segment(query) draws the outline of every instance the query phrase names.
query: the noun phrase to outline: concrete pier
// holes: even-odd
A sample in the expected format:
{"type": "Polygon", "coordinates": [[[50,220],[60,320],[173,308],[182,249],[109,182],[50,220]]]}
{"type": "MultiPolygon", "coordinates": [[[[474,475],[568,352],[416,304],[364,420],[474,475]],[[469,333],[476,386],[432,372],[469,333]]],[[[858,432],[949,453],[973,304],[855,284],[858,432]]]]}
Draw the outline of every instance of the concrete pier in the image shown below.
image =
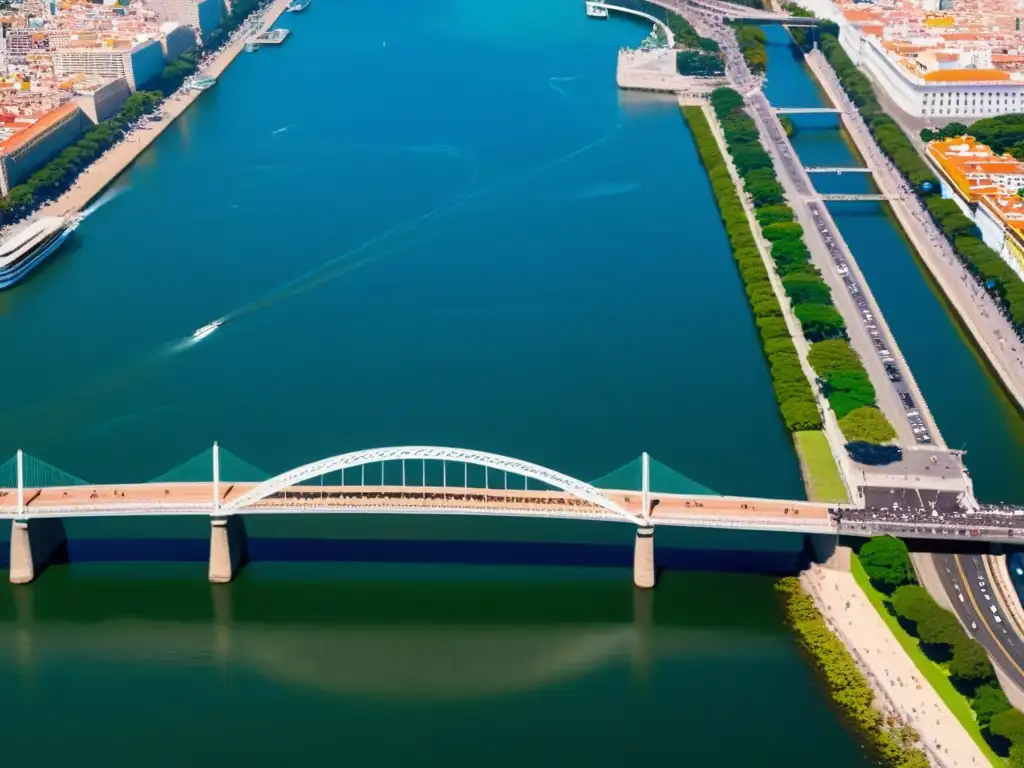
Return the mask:
{"type": "Polygon", "coordinates": [[[16,520],[12,521],[10,545],[10,582],[14,584],[25,584],[31,582],[46,569],[50,563],[66,559],[66,538],[63,523],[59,518],[44,518],[46,519],[16,520]]]}
{"type": "Polygon", "coordinates": [[[648,589],[655,587],[656,579],[654,545],[654,527],[638,527],[636,535],[634,553],[634,582],[637,587],[648,589]]]}
{"type": "Polygon", "coordinates": [[[209,572],[209,581],[213,583],[228,583],[235,577],[247,560],[247,537],[244,521],[240,515],[232,515],[227,517],[211,518],[211,525],[209,572]]]}
{"type": "Polygon", "coordinates": [[[839,572],[849,573],[851,571],[852,551],[850,547],[842,545],[838,536],[829,534],[808,534],[808,545],[812,561],[822,567],[839,572]]]}

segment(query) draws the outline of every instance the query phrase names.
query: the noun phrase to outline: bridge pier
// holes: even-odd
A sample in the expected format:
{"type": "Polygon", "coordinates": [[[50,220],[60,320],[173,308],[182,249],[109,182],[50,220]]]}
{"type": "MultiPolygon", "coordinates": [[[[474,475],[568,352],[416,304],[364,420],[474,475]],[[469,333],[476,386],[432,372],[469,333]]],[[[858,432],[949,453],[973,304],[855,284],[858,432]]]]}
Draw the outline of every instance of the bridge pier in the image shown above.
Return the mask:
{"type": "Polygon", "coordinates": [[[226,583],[231,581],[246,563],[248,555],[247,548],[247,537],[244,521],[240,515],[230,515],[225,517],[216,517],[211,519],[211,529],[209,571],[209,581],[213,583],[226,583]]]}
{"type": "Polygon", "coordinates": [[[62,521],[58,518],[40,518],[27,520],[12,520],[10,547],[10,583],[15,584],[23,584],[30,583],[52,563],[66,558],[66,535],[62,521]]]}
{"type": "Polygon", "coordinates": [[[634,549],[634,583],[637,587],[646,589],[653,588],[656,582],[654,543],[654,528],[651,526],[637,527],[634,549]]]}
{"type": "Polygon", "coordinates": [[[833,534],[808,534],[808,547],[812,562],[831,570],[849,573],[851,568],[852,551],[850,547],[840,544],[838,537],[833,534]]]}

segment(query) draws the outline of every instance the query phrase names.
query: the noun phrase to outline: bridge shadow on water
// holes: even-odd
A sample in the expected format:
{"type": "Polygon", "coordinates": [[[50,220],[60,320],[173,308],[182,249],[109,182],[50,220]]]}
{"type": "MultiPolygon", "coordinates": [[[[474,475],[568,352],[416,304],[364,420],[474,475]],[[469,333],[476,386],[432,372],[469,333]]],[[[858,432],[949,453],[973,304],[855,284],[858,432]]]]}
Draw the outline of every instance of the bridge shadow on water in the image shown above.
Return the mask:
{"type": "MultiPolygon", "coordinates": [[[[633,562],[633,544],[502,541],[484,540],[445,541],[402,539],[258,538],[248,538],[247,563],[361,563],[523,566],[631,567],[633,562]]],[[[206,562],[209,556],[209,540],[194,538],[71,538],[51,557],[50,564],[103,563],[173,563],[206,562]]],[[[778,551],[689,549],[661,546],[656,549],[658,570],[702,571],[777,574],[796,572],[806,563],[806,555],[799,551],[778,551]]],[[[5,547],[0,550],[0,566],[9,568],[9,550],[5,547]]]]}

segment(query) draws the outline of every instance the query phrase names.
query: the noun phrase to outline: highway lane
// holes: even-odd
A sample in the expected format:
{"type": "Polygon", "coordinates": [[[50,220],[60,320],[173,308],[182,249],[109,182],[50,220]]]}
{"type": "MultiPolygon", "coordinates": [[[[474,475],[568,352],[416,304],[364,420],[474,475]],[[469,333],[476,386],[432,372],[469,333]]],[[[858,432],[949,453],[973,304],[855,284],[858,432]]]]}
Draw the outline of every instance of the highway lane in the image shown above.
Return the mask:
{"type": "Polygon", "coordinates": [[[994,665],[1024,691],[1024,640],[1016,630],[994,591],[988,572],[981,555],[934,554],[933,558],[939,578],[960,620],[967,630],[986,650],[994,665]]]}

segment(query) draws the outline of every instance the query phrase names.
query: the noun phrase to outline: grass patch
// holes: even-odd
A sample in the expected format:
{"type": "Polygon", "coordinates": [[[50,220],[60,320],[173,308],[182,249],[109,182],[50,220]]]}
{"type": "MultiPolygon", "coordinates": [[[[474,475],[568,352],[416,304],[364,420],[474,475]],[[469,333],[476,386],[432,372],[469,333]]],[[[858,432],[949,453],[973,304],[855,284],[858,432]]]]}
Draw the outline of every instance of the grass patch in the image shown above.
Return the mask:
{"type": "Polygon", "coordinates": [[[888,609],[888,598],[872,585],[858,557],[854,554],[851,559],[851,569],[855,580],[897,640],[910,657],[925,680],[931,685],[993,766],[1005,768],[1007,763],[994,752],[983,737],[968,699],[955,688],[942,667],[924,654],[915,638],[907,633],[888,609]]]}
{"type": "Polygon", "coordinates": [[[824,432],[820,430],[794,431],[793,436],[799,456],[810,501],[831,501],[844,502],[848,501],[848,495],[824,432]]]}

